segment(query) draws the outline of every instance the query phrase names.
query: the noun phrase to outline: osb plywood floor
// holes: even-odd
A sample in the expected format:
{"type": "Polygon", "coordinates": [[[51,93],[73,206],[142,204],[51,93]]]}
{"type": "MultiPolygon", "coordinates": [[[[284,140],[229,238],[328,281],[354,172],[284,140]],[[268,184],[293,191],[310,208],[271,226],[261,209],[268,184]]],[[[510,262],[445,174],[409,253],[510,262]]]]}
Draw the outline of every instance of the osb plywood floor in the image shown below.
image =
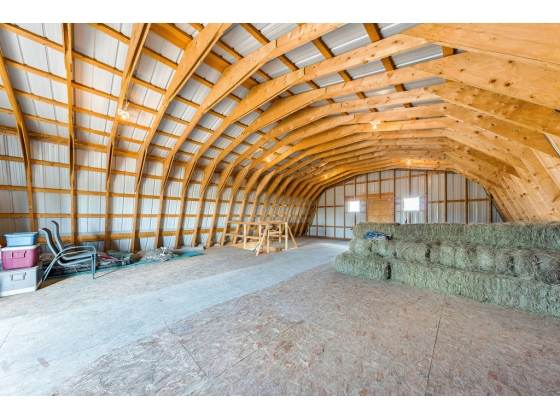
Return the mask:
{"type": "Polygon", "coordinates": [[[403,285],[373,282],[336,273],[332,266],[333,257],[348,247],[346,242],[305,239],[298,250],[257,257],[246,251],[226,247],[207,250],[207,255],[155,265],[126,268],[92,282],[83,277],[69,279],[15,300],[0,300],[0,394],[93,395],[504,395],[560,395],[560,320],[403,285]],[[87,290],[73,294],[74,288],[87,290]]]}

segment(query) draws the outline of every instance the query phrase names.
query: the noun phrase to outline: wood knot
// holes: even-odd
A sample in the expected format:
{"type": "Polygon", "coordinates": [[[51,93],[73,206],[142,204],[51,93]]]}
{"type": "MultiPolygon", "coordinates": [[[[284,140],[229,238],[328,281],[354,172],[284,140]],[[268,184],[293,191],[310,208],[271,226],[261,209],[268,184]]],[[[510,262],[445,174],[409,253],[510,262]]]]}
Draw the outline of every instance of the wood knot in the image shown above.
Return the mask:
{"type": "Polygon", "coordinates": [[[498,80],[497,79],[493,78],[491,79],[490,79],[489,83],[494,83],[498,80]]]}

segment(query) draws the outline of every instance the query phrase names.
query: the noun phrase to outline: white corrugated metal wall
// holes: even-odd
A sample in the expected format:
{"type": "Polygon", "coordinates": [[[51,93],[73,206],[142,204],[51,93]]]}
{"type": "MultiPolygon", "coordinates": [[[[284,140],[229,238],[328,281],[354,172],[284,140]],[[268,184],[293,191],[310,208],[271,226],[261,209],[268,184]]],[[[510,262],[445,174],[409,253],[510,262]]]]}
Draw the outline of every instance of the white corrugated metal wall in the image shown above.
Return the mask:
{"type": "Polygon", "coordinates": [[[307,234],[313,236],[349,239],[353,237],[351,228],[359,222],[365,222],[367,218],[366,207],[367,201],[383,198],[393,198],[394,190],[394,221],[401,223],[440,223],[444,222],[465,223],[466,216],[469,223],[499,223],[503,221],[493,203],[490,210],[490,199],[484,188],[478,184],[457,174],[448,172],[395,170],[387,170],[354,177],[327,189],[318,197],[318,205],[307,234]],[[402,205],[404,197],[420,197],[420,212],[403,212],[402,205]],[[347,212],[346,202],[360,200],[360,212],[347,212]],[[468,207],[464,206],[468,201],[468,207]]]}

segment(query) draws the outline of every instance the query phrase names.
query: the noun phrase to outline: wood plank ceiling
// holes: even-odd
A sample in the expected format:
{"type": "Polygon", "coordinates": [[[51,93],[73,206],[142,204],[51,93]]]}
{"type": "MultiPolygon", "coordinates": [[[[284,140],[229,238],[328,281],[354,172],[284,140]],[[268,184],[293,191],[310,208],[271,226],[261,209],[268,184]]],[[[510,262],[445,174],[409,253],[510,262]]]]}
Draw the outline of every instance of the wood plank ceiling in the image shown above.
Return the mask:
{"type": "Polygon", "coordinates": [[[313,215],[315,201],[325,188],[358,174],[394,168],[444,170],[460,173],[485,187],[506,221],[560,221],[560,37],[560,24],[421,24],[384,37],[379,24],[365,23],[359,29],[368,36],[357,37],[343,24],[298,24],[281,34],[265,33],[254,24],[189,24],[134,24],[127,34],[107,24],[61,24],[59,38],[15,24],[0,24],[0,96],[4,91],[8,101],[0,109],[1,122],[0,133],[18,138],[22,157],[0,155],[0,160],[23,162],[26,176],[25,186],[1,185],[0,190],[26,191],[29,210],[30,228],[34,230],[33,192],[51,190],[32,186],[32,164],[55,165],[69,168],[70,188],[62,192],[70,195],[71,240],[109,240],[131,238],[130,249],[138,248],[136,239],[152,235],[159,246],[165,236],[173,236],[173,246],[182,245],[181,237],[188,231],[193,246],[204,232],[206,245],[211,245],[219,232],[222,245],[228,239],[229,225],[218,226],[218,218],[266,218],[273,207],[282,207],[284,217],[289,217],[297,234],[302,234],[313,215]],[[75,207],[75,195],[81,194],[73,175],[78,170],[105,172],[105,185],[95,194],[105,197],[105,214],[80,214],[75,207]],[[114,233],[111,224],[114,175],[124,175],[134,180],[120,197],[134,199],[130,234],[114,233]],[[18,89],[12,79],[15,72],[62,84],[67,91],[66,102],[39,91],[18,89]],[[69,157],[63,162],[46,162],[31,158],[30,140],[68,146],[69,157]],[[32,47],[63,55],[63,69],[55,71],[10,53],[32,47]],[[90,65],[94,73],[118,76],[118,86],[78,82],[75,63],[90,65]],[[116,45],[114,56],[84,54],[83,43],[100,32],[116,45]],[[23,112],[21,102],[29,100],[65,109],[67,119],[23,112]],[[96,216],[105,219],[103,236],[76,235],[77,219],[96,216]],[[101,169],[76,165],[76,150],[89,150],[104,153],[105,163],[101,169]],[[140,228],[142,198],[156,201],[153,232],[143,232],[140,228]],[[188,190],[197,184],[194,226],[185,230],[184,221],[188,190]],[[28,130],[31,120],[67,129],[68,136],[28,130]],[[165,84],[150,77],[140,67],[144,59],[168,74],[165,84]],[[178,202],[175,229],[165,229],[166,208],[170,201],[178,202]],[[103,113],[76,100],[78,95],[89,94],[90,102],[103,101],[109,105],[103,113]],[[115,156],[135,159],[135,169],[123,170],[115,165],[115,156]],[[157,99],[153,107],[130,92],[140,88],[157,99]],[[79,125],[86,117],[105,122],[107,130],[79,125]],[[146,180],[155,180],[160,190],[147,195],[142,188],[146,180]],[[174,58],[165,51],[166,44],[181,51],[174,58]],[[125,108],[132,116],[125,120],[116,111],[125,108]],[[149,171],[152,163],[159,167],[157,175],[149,171]],[[209,227],[201,228],[204,217],[210,219],[209,227]],[[159,51],[153,46],[155,38],[162,46],[159,51]],[[104,141],[90,140],[99,135],[104,141]],[[196,170],[203,175],[195,180],[196,170]],[[173,197],[172,187],[180,192],[173,197]]]}

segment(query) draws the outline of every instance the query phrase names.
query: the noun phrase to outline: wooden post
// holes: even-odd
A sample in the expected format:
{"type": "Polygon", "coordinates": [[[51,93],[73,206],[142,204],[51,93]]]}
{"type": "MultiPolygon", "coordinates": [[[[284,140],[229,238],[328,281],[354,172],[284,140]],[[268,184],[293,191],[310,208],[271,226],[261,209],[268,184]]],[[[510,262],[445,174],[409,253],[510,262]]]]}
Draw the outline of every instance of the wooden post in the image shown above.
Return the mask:
{"type": "Polygon", "coordinates": [[[428,223],[428,213],[429,209],[428,198],[428,171],[425,171],[425,182],[424,189],[425,209],[425,218],[424,216],[425,223],[428,223]]]}
{"type": "MultiPolygon", "coordinates": [[[[411,170],[409,170],[408,177],[408,197],[411,197],[411,170]]],[[[411,217],[410,212],[407,212],[407,223],[410,224],[411,222],[411,217]]]]}
{"type": "Polygon", "coordinates": [[[397,170],[393,169],[393,219],[395,223],[396,221],[396,171],[397,170]]]}
{"type": "Polygon", "coordinates": [[[244,236],[243,241],[244,249],[246,249],[247,237],[247,225],[245,224],[243,224],[243,230],[244,236]]]}
{"type": "Polygon", "coordinates": [[[465,207],[464,212],[465,224],[468,224],[468,184],[468,180],[465,176],[464,179],[465,197],[465,207]]]}
{"type": "Polygon", "coordinates": [[[446,224],[447,220],[447,173],[448,172],[444,171],[444,187],[443,185],[444,193],[443,199],[444,203],[444,221],[446,224]]]}
{"type": "Polygon", "coordinates": [[[285,250],[288,250],[288,228],[289,230],[288,224],[289,223],[285,222],[285,250]]]}
{"type": "Polygon", "coordinates": [[[488,223],[492,223],[493,222],[492,217],[492,195],[490,194],[488,194],[488,215],[487,217],[488,223]]]}

